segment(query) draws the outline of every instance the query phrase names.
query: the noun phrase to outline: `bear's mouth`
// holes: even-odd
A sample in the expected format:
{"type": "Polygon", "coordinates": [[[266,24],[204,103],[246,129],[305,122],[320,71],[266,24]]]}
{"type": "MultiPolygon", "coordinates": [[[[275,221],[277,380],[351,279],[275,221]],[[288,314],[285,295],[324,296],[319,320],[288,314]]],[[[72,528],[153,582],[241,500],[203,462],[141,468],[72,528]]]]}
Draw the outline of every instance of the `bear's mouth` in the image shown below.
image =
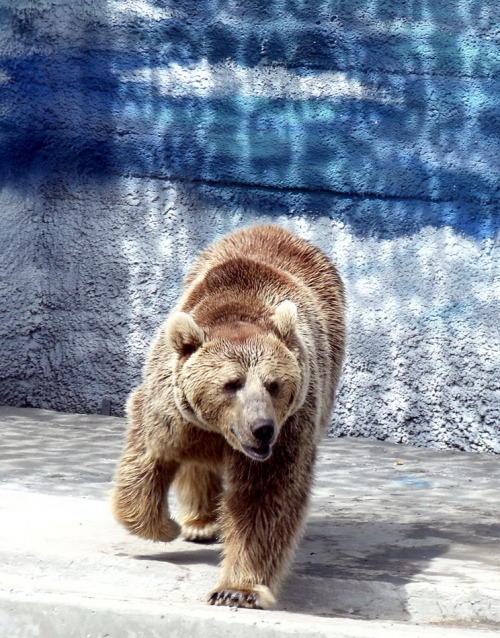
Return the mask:
{"type": "Polygon", "coordinates": [[[266,444],[258,447],[254,447],[247,445],[242,445],[242,449],[245,454],[251,458],[258,460],[267,460],[271,456],[272,450],[270,444],[266,444]]]}
{"type": "Polygon", "coordinates": [[[264,443],[258,446],[254,446],[243,444],[237,435],[235,429],[231,428],[230,430],[232,435],[234,436],[242,450],[245,455],[253,459],[261,461],[267,460],[271,456],[272,452],[272,448],[270,444],[264,443]]]}

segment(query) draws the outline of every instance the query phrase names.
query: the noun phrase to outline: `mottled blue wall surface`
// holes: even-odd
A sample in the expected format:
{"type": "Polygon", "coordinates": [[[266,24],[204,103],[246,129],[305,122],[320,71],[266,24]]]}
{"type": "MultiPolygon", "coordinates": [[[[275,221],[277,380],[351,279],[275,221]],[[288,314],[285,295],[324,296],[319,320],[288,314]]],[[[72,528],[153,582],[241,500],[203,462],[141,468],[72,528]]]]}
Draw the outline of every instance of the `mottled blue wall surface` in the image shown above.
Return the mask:
{"type": "Polygon", "coordinates": [[[89,0],[0,0],[0,258],[2,262],[2,349],[0,402],[96,412],[103,398],[110,398],[117,413],[138,375],[147,342],[178,293],[185,269],[201,246],[237,226],[273,218],[320,245],[340,267],[350,294],[350,351],[333,431],[337,434],[363,434],[422,444],[499,451],[498,233],[500,226],[500,7],[492,0],[339,1],[89,0]]]}
{"type": "MultiPolygon", "coordinates": [[[[13,9],[8,1],[2,9],[1,101],[0,178],[3,184],[17,184],[34,174],[125,175],[292,189],[307,212],[336,208],[332,195],[374,198],[370,224],[386,232],[387,206],[376,205],[387,198],[408,202],[408,218],[421,217],[423,223],[449,224],[475,236],[484,236],[498,227],[494,212],[499,199],[498,150],[500,132],[498,10],[491,1],[456,0],[403,2],[394,0],[338,2],[301,1],[231,2],[87,2],[78,10],[68,3],[44,1],[13,9]]],[[[409,230],[402,222],[392,232],[409,230]]]]}

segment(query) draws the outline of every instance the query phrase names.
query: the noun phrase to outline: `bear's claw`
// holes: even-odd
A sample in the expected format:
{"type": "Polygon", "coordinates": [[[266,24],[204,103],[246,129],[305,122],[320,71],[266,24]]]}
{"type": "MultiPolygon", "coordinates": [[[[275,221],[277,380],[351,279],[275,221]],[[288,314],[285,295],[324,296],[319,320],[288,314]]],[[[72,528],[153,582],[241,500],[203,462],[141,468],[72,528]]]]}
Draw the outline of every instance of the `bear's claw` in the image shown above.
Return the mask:
{"type": "Polygon", "coordinates": [[[241,607],[253,609],[270,609],[275,606],[276,602],[274,595],[268,586],[261,584],[256,584],[249,587],[234,588],[225,588],[223,584],[220,589],[213,591],[209,597],[208,601],[211,605],[237,607],[241,607]]]}
{"type": "Polygon", "coordinates": [[[242,590],[222,590],[220,591],[216,591],[211,594],[209,598],[209,603],[212,605],[222,606],[241,607],[256,609],[263,609],[258,603],[258,597],[256,593],[248,590],[240,591],[242,590]]]}

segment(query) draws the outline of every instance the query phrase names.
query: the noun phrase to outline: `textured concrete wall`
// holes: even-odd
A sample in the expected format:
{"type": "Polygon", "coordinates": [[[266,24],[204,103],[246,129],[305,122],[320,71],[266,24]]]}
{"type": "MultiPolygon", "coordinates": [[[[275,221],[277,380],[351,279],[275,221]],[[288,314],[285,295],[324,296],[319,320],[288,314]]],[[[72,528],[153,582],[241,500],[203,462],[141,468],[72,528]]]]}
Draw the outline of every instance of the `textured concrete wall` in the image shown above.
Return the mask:
{"type": "Polygon", "coordinates": [[[350,342],[342,388],[332,430],[336,435],[356,434],[431,446],[500,452],[499,210],[500,66],[499,39],[500,7],[492,0],[374,0],[327,1],[81,0],[0,0],[0,344],[0,402],[94,413],[107,398],[119,414],[125,395],[137,380],[148,342],[178,293],[184,273],[198,250],[234,227],[274,219],[319,245],[337,262],[348,288],[350,342]]]}

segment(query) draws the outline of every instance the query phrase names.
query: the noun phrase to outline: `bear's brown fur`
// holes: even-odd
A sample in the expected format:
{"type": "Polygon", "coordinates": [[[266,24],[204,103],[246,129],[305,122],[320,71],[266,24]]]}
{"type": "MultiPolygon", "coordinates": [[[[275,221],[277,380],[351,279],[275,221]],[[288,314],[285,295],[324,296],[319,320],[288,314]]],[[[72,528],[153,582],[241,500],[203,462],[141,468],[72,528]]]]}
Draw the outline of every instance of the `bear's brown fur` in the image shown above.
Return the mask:
{"type": "Polygon", "coordinates": [[[129,426],[126,444],[117,472],[113,498],[115,516],[130,532],[155,541],[171,541],[180,533],[190,541],[208,540],[219,533],[225,546],[221,578],[209,599],[212,604],[262,608],[270,607],[301,532],[310,492],[317,444],[328,425],[343,358],[345,337],[343,287],[335,268],[321,251],[284,229],[271,225],[251,227],[228,235],[203,253],[187,278],[185,292],[154,340],[141,385],[131,393],[127,406],[129,426]],[[173,482],[183,511],[180,526],[169,517],[167,494],[173,482]]]}

